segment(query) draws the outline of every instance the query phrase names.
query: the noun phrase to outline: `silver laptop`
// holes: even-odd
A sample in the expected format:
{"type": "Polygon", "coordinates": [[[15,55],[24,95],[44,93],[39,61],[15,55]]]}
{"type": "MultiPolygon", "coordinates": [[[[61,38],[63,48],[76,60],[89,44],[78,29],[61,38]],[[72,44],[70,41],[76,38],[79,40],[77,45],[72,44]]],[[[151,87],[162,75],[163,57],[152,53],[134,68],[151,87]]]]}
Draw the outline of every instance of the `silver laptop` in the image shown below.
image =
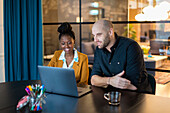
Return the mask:
{"type": "Polygon", "coordinates": [[[90,92],[91,92],[90,86],[88,85],[85,87],[77,87],[77,85],[75,77],[74,70],[72,69],[68,69],[56,67],[39,66],[38,66],[40,77],[41,83],[45,86],[47,94],[48,93],[52,93],[65,95],[70,96],[76,97],[80,97],[90,92]]]}

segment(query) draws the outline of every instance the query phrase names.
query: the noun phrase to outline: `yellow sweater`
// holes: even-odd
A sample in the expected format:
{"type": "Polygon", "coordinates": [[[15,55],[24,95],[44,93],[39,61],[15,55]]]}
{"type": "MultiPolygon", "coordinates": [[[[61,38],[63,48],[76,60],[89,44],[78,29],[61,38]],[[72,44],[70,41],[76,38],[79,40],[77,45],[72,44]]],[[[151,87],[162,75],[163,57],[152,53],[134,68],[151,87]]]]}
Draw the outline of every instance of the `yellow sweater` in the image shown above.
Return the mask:
{"type": "MultiPolygon", "coordinates": [[[[85,85],[83,84],[88,84],[89,72],[88,63],[88,59],[87,55],[84,54],[77,51],[78,55],[78,62],[74,62],[73,65],[73,67],[75,74],[76,81],[78,86],[85,85]]],[[[63,65],[63,61],[61,60],[59,60],[59,58],[63,50],[58,50],[60,51],[55,51],[54,55],[50,62],[49,62],[48,66],[53,67],[62,67],[63,65]]]]}

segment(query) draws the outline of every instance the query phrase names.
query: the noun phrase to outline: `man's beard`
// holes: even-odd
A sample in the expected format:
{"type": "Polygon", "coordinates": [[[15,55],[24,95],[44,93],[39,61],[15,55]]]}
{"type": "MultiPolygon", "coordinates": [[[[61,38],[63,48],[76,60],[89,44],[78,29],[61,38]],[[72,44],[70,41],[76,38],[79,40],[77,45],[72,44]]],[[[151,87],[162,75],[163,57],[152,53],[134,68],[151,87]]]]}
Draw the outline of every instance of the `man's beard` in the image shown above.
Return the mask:
{"type": "Polygon", "coordinates": [[[104,42],[102,46],[100,47],[103,48],[104,48],[108,46],[110,42],[110,37],[108,33],[107,34],[103,42],[104,42]]]}

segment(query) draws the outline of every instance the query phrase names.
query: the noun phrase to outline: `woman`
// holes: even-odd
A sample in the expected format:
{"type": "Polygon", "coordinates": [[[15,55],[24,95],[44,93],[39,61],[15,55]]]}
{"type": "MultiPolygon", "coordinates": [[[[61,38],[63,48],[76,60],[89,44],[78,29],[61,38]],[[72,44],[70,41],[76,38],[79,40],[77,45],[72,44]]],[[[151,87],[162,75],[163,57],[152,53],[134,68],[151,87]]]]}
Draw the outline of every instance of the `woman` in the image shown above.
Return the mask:
{"type": "Polygon", "coordinates": [[[66,22],[65,21],[58,29],[59,35],[59,39],[60,45],[62,49],[63,50],[55,51],[55,52],[53,57],[47,66],[54,67],[70,68],[74,69],[76,81],[78,86],[82,86],[83,85],[88,84],[89,71],[88,66],[88,60],[87,55],[84,54],[79,52],[74,48],[75,40],[75,35],[70,24],[66,22]]]}

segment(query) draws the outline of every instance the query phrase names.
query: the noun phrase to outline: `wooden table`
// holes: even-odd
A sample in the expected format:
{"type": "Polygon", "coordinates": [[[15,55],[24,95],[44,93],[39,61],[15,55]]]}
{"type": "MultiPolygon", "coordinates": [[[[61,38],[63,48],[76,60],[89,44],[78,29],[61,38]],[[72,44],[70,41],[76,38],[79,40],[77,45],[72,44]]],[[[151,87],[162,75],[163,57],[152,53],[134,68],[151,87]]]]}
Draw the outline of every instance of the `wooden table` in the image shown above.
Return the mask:
{"type": "Polygon", "coordinates": [[[169,57],[165,56],[157,55],[152,55],[152,57],[146,57],[149,55],[144,55],[144,59],[146,67],[147,68],[154,68],[152,69],[156,68],[161,67],[164,61],[165,60],[169,57]],[[147,63],[148,63],[148,64],[147,65],[147,63]]]}
{"type": "MultiPolygon", "coordinates": [[[[148,57],[148,55],[144,55],[144,60],[146,69],[147,68],[156,69],[162,66],[164,61],[169,57],[166,56],[156,55],[152,55],[152,57],[148,57]]],[[[155,71],[148,71],[148,73],[153,74],[155,77],[155,71]]]]}
{"type": "MultiPolygon", "coordinates": [[[[170,98],[167,98],[153,95],[149,94],[138,93],[124,90],[118,90],[122,93],[120,105],[118,106],[110,106],[107,101],[103,98],[104,93],[109,91],[111,90],[92,86],[92,92],[80,98],[77,98],[59,95],[51,94],[47,94],[46,103],[47,104],[43,105],[43,109],[42,113],[170,113],[170,106],[169,108],[170,102],[170,98]]],[[[16,111],[16,106],[18,101],[22,96],[26,95],[25,88],[27,85],[35,83],[40,83],[40,81],[21,81],[19,82],[15,82],[1,83],[0,86],[0,98],[1,96],[0,103],[0,113],[19,113],[23,112],[25,113],[29,113],[29,110],[25,108],[26,109],[22,109],[22,111],[16,111]]]]}

